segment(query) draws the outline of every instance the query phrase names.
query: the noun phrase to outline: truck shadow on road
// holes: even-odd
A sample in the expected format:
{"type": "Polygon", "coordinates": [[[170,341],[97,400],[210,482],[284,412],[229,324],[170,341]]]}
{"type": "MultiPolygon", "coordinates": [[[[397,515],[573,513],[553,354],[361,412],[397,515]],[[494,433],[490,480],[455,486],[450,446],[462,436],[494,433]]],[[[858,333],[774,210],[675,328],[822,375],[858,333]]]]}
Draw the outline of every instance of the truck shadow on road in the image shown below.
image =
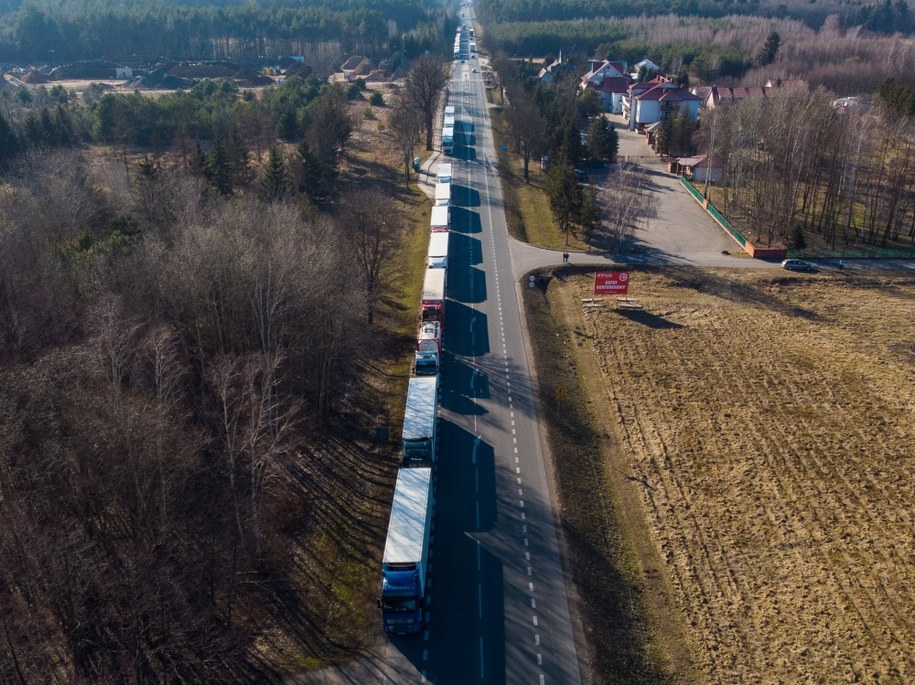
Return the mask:
{"type": "Polygon", "coordinates": [[[495,454],[492,445],[460,426],[446,420],[440,426],[441,455],[437,468],[433,550],[431,575],[434,600],[431,605],[428,681],[445,685],[479,682],[505,683],[505,588],[503,563],[497,555],[492,553],[484,539],[496,524],[497,506],[495,454]]]}
{"type": "Polygon", "coordinates": [[[453,205],[460,207],[475,207],[480,205],[480,192],[465,186],[453,184],[451,190],[451,200],[453,205]]]}
{"type": "Polygon", "coordinates": [[[446,350],[452,354],[466,356],[481,356],[490,353],[490,344],[488,336],[488,318],[486,314],[475,310],[459,302],[452,300],[446,304],[447,312],[447,324],[445,328],[443,341],[446,350]]]}
{"type": "Polygon", "coordinates": [[[451,225],[452,233],[462,233],[469,234],[482,232],[481,221],[478,213],[461,207],[451,207],[451,225]]]}
{"type": "Polygon", "coordinates": [[[476,265],[482,263],[482,244],[480,240],[463,234],[452,232],[449,239],[449,262],[468,265],[476,265]]]}
{"type": "Polygon", "coordinates": [[[486,374],[470,366],[462,359],[446,351],[443,356],[442,372],[441,405],[443,409],[462,415],[483,415],[488,411],[477,403],[476,398],[489,398],[489,379],[486,374]]]}
{"type": "Polygon", "coordinates": [[[463,265],[458,262],[454,269],[450,263],[446,293],[451,300],[467,303],[480,303],[487,300],[486,274],[483,270],[470,265],[463,265]]]}

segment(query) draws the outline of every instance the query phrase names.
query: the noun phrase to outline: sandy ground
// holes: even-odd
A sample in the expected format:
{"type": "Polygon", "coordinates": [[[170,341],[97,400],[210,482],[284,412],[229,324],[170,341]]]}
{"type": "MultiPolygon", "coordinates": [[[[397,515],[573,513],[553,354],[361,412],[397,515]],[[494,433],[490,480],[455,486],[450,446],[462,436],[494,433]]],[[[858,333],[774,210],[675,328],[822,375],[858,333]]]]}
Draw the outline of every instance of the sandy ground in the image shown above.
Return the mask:
{"type": "MultiPolygon", "coordinates": [[[[915,678],[915,422],[915,280],[910,277],[872,277],[831,274],[809,276],[672,267],[654,272],[634,272],[631,292],[646,309],[626,314],[613,306],[581,312],[572,338],[593,346],[604,387],[603,409],[614,417],[619,446],[628,456],[631,477],[640,482],[642,507],[690,632],[689,638],[699,671],[712,683],[818,683],[851,682],[911,683],[915,678]]],[[[568,305],[580,310],[579,299],[590,296],[591,279],[582,276],[561,287],[568,305]]]]}

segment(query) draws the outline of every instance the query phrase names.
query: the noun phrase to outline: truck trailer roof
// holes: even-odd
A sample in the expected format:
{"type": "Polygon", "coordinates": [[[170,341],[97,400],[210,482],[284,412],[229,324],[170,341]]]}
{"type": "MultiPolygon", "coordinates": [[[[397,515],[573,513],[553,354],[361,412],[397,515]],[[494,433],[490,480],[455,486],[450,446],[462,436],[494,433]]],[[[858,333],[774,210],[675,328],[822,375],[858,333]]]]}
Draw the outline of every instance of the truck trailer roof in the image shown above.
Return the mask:
{"type": "Polygon", "coordinates": [[[409,382],[403,429],[403,439],[408,440],[425,438],[434,435],[437,410],[438,376],[430,377],[410,377],[409,382]]]}
{"type": "Polygon", "coordinates": [[[431,230],[436,231],[448,230],[450,222],[449,211],[449,207],[445,205],[432,206],[431,215],[431,230]]]}
{"type": "Polygon", "coordinates": [[[438,206],[447,205],[450,203],[451,195],[451,183],[437,183],[435,187],[435,204],[438,206]]]}
{"type": "Polygon", "coordinates": [[[398,472],[383,558],[384,569],[394,565],[417,563],[422,559],[424,542],[426,534],[428,504],[431,493],[431,468],[402,468],[398,472]]]}
{"type": "Polygon", "coordinates": [[[422,302],[444,301],[445,277],[447,269],[427,269],[424,280],[422,295],[422,302]]]}

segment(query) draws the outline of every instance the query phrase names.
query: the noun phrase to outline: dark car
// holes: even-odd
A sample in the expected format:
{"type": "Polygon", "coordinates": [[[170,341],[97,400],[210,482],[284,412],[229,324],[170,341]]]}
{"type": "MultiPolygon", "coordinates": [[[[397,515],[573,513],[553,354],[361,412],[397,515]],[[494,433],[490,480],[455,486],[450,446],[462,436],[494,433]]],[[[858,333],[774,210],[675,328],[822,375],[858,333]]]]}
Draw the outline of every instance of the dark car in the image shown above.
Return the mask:
{"type": "Polygon", "coordinates": [[[808,262],[797,259],[787,259],[782,262],[783,268],[787,270],[807,271],[810,272],[817,270],[816,266],[808,262]]]}

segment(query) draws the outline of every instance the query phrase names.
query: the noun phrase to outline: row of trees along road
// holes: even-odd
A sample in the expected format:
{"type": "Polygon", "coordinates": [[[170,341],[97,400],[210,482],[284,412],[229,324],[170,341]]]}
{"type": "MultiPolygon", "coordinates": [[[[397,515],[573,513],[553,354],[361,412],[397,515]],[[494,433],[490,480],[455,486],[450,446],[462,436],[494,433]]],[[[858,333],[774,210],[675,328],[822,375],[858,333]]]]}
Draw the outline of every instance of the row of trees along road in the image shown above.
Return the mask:
{"type": "MultiPolygon", "coordinates": [[[[381,332],[371,325],[401,229],[388,192],[354,189],[336,176],[339,136],[345,141],[352,127],[341,90],[291,83],[255,100],[214,83],[190,94],[143,101],[132,95],[105,95],[87,103],[6,97],[0,141],[17,147],[6,159],[0,194],[0,451],[0,564],[1,682],[234,682],[252,680],[261,666],[247,660],[259,630],[302,599],[286,597],[295,545],[312,525],[316,494],[301,486],[302,462],[320,453],[325,431],[355,434],[338,413],[366,403],[362,371],[386,347],[381,332]],[[29,137],[24,126],[38,109],[39,126],[50,132],[64,117],[73,124],[74,139],[29,137]],[[161,132],[139,157],[133,147],[147,121],[161,132]],[[111,142],[105,147],[85,146],[95,136],[111,142]],[[185,114],[169,127],[170,114],[180,107],[185,114]],[[284,145],[275,136],[285,131],[292,139],[284,145]]],[[[315,592],[307,601],[318,613],[334,595],[315,592]]]]}
{"type": "Polygon", "coordinates": [[[915,237],[915,147],[908,117],[900,117],[885,107],[850,106],[840,113],[832,105],[833,95],[820,88],[810,92],[804,87],[785,87],[774,89],[764,98],[754,98],[708,112],[698,137],[703,150],[712,150],[711,160],[723,168],[723,210],[726,216],[743,219],[750,227],[752,238],[767,244],[782,243],[803,248],[809,235],[816,234],[833,248],[849,244],[886,245],[915,237]]]}
{"type": "Polygon", "coordinates": [[[550,165],[545,188],[553,216],[567,241],[572,233],[577,233],[589,245],[598,244],[607,249],[619,248],[636,227],[652,213],[653,205],[644,175],[629,167],[617,168],[601,188],[581,183],[575,173],[575,164],[603,165],[615,162],[619,146],[618,136],[612,124],[601,115],[601,105],[595,93],[588,91],[580,95],[576,93],[577,82],[573,79],[558,80],[555,84],[543,84],[536,77],[535,66],[529,63],[497,57],[494,64],[506,105],[505,116],[513,151],[520,156],[525,183],[530,183],[530,161],[546,154],[550,165]]]}

